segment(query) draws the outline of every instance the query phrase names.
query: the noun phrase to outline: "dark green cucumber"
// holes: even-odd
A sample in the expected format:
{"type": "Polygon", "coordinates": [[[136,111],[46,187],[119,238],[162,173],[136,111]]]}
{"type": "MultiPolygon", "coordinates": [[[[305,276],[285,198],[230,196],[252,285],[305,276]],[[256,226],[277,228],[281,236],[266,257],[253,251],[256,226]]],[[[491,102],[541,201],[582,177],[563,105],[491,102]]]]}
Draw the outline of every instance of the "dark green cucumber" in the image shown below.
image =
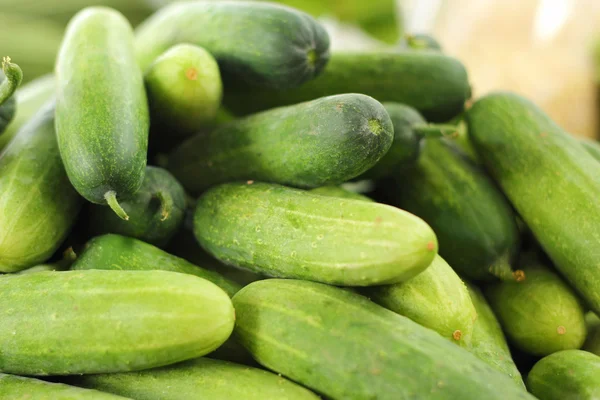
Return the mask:
{"type": "Polygon", "coordinates": [[[121,202],[122,209],[130,216],[130,220],[126,221],[120,218],[107,207],[95,205],[91,205],[89,211],[89,227],[91,232],[96,235],[106,233],[116,233],[136,238],[163,248],[181,226],[185,215],[186,203],[185,191],[179,182],[167,171],[162,168],[147,166],[143,183],[139,190],[129,199],[121,202]]]}
{"type": "Polygon", "coordinates": [[[511,276],[510,262],[518,247],[519,236],[514,214],[507,200],[485,173],[469,162],[443,141],[431,139],[425,141],[419,160],[414,167],[399,171],[393,178],[393,182],[382,189],[387,202],[406,210],[422,218],[431,225],[439,239],[440,255],[460,274],[472,280],[492,280],[496,275],[503,278],[511,276]]]}
{"type": "Polygon", "coordinates": [[[529,101],[515,94],[507,93],[495,93],[481,98],[467,111],[467,120],[470,138],[489,171],[549,256],[559,271],[582,296],[596,312],[600,312],[600,269],[597,265],[600,254],[600,197],[600,165],[575,138],[562,130],[540,109],[529,101]]]}
{"type": "Polygon", "coordinates": [[[236,294],[233,299],[236,312],[235,334],[260,364],[328,397],[338,399],[466,399],[533,399],[527,393],[516,385],[507,377],[433,331],[419,325],[409,319],[379,306],[362,296],[343,289],[313,282],[294,280],[269,279],[252,283],[236,294]]]}
{"type": "Polygon", "coordinates": [[[135,59],[133,45],[133,34],[128,21],[118,12],[109,8],[91,7],[81,11],[70,21],[57,59],[56,74],[57,93],[56,120],[57,137],[61,154],[69,179],[77,191],[90,202],[109,206],[122,218],[127,220],[127,215],[118,204],[118,200],[130,198],[140,187],[143,181],[148,143],[149,116],[143,78],[135,59]]]}
{"type": "Polygon", "coordinates": [[[577,350],[566,350],[555,353],[544,358],[534,365],[527,378],[527,386],[530,392],[541,400],[596,400],[600,398],[600,357],[585,351],[577,350]]]}
{"type": "Polygon", "coordinates": [[[140,271],[159,270],[190,274],[209,280],[225,291],[229,296],[233,296],[242,286],[226,278],[216,272],[208,270],[190,263],[183,259],[168,253],[152,245],[133,238],[112,234],[108,234],[90,239],[71,267],[72,270],[106,269],[113,270],[136,270],[140,271]]]}
{"type": "Polygon", "coordinates": [[[74,224],[82,204],[82,200],[71,186],[64,169],[57,144],[54,127],[54,104],[48,104],[36,114],[34,118],[20,130],[11,143],[0,155],[0,228],[0,272],[14,272],[34,266],[47,260],[55,252],[66,237],[74,224]]]}
{"type": "Polygon", "coordinates": [[[128,398],[95,390],[86,389],[59,383],[53,383],[35,379],[0,373],[0,393],[2,400],[101,400],[126,400],[128,398]]]}
{"type": "Polygon", "coordinates": [[[422,271],[431,263],[437,251],[437,241],[434,233],[426,223],[413,215],[390,206],[359,200],[349,200],[318,195],[305,191],[273,184],[257,183],[251,184],[233,183],[219,186],[207,191],[198,201],[194,219],[194,234],[205,250],[224,263],[249,269],[270,276],[305,279],[346,286],[365,286],[406,281],[422,271]]]}
{"type": "Polygon", "coordinates": [[[288,88],[298,86],[319,74],[329,59],[329,38],[325,29],[310,15],[289,7],[268,3],[234,1],[212,2],[196,1],[167,6],[156,13],[137,29],[135,45],[138,61],[143,71],[162,53],[172,46],[181,43],[189,43],[203,47],[213,55],[219,63],[226,84],[234,85],[239,80],[253,85],[277,88],[288,88]]]}
{"type": "Polygon", "coordinates": [[[597,355],[600,356],[600,318],[590,311],[586,316],[586,322],[588,330],[588,335],[582,349],[597,355]]]}
{"type": "Polygon", "coordinates": [[[345,189],[339,186],[323,186],[310,190],[310,193],[317,194],[323,196],[344,198],[345,199],[355,200],[374,201],[366,196],[359,193],[353,192],[345,189]]]}
{"type": "Polygon", "coordinates": [[[16,112],[15,100],[13,96],[14,93],[22,81],[23,75],[22,71],[18,65],[11,62],[10,57],[4,57],[2,64],[2,72],[0,72],[0,134],[2,134],[6,129],[8,125],[13,119],[16,112]]]}
{"type": "Polygon", "coordinates": [[[470,88],[466,71],[463,65],[457,60],[437,52],[405,51],[406,52],[334,53],[322,74],[315,79],[298,88],[286,90],[252,89],[239,85],[230,89],[224,99],[226,106],[235,113],[243,115],[275,107],[292,104],[320,97],[344,93],[362,93],[373,97],[382,102],[396,102],[414,107],[430,121],[445,122],[461,112],[465,102],[470,96],[470,88]]]}
{"type": "Polygon", "coordinates": [[[0,277],[0,341],[2,348],[0,371],[22,375],[58,375],[125,372],[162,366],[202,356],[215,350],[229,337],[234,325],[234,312],[231,301],[225,292],[211,282],[191,275],[164,271],[120,271],[91,270],[87,271],[43,272],[31,274],[0,277]]]}
{"type": "Polygon", "coordinates": [[[199,358],[170,366],[144,371],[114,374],[105,374],[82,376],[73,380],[76,385],[105,391],[142,400],[229,400],[233,399],[256,400],[316,400],[320,398],[308,390],[282,377],[267,371],[224,361],[199,358]]]}
{"type": "Polygon", "coordinates": [[[330,184],[339,184],[357,176],[373,166],[389,149],[393,140],[393,125],[384,107],[374,99],[361,94],[345,94],[317,99],[309,102],[267,111],[227,123],[205,134],[201,133],[184,142],[169,155],[168,168],[189,192],[196,194],[216,184],[240,180],[253,180],[277,183],[300,187],[315,187],[330,184]]]}
{"type": "Polygon", "coordinates": [[[591,156],[592,155],[596,160],[600,161],[600,144],[598,141],[585,138],[581,138],[579,139],[581,143],[591,156]]]}

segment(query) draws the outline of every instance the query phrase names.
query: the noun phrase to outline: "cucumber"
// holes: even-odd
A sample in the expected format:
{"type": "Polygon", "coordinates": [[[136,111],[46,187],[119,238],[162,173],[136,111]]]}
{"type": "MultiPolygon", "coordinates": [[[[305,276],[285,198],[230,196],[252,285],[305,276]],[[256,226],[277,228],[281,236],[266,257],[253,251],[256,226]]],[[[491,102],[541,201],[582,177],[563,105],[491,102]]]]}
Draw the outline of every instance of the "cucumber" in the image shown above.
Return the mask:
{"type": "Polygon", "coordinates": [[[3,400],[24,400],[28,399],[37,400],[124,400],[129,398],[93,390],[80,388],[59,383],[51,383],[36,379],[10,375],[0,373],[0,392],[3,400]]]}
{"type": "Polygon", "coordinates": [[[508,202],[490,179],[480,170],[442,141],[430,139],[425,141],[419,160],[414,167],[399,171],[393,178],[392,183],[382,187],[383,196],[385,201],[423,218],[436,231],[440,245],[440,255],[460,274],[472,280],[487,281],[511,276],[510,262],[518,249],[519,236],[514,214],[508,202]]]}
{"type": "Polygon", "coordinates": [[[509,340],[519,349],[533,355],[544,356],[561,350],[576,349],[581,347],[586,337],[586,327],[584,317],[584,310],[579,299],[557,274],[541,265],[528,265],[519,272],[519,279],[492,284],[485,288],[485,293],[509,340]]]}
{"type": "Polygon", "coordinates": [[[409,34],[405,36],[405,45],[409,48],[413,50],[423,50],[442,51],[442,47],[440,43],[432,36],[427,34],[409,34]]]}
{"type": "Polygon", "coordinates": [[[581,138],[579,139],[581,143],[591,156],[592,155],[596,160],[600,161],[600,143],[599,143],[595,140],[593,140],[585,138],[581,138]]]}
{"type": "Polygon", "coordinates": [[[0,134],[2,134],[14,117],[16,111],[15,100],[13,96],[14,93],[22,81],[23,75],[21,68],[16,64],[12,63],[10,57],[6,56],[2,62],[2,71],[0,74],[0,134]]]}
{"type": "Polygon", "coordinates": [[[184,219],[186,206],[185,191],[179,182],[167,171],[162,168],[147,166],[142,186],[130,199],[122,202],[121,206],[130,217],[128,221],[122,220],[107,207],[95,205],[91,205],[89,212],[89,229],[96,235],[106,233],[116,233],[136,238],[160,247],[166,246],[172,237],[182,225],[184,219]]]}
{"type": "Polygon", "coordinates": [[[324,196],[342,198],[352,200],[360,200],[373,202],[373,200],[366,196],[359,193],[353,192],[345,189],[339,186],[323,186],[310,190],[310,193],[319,195],[324,196]]]}
{"type": "Polygon", "coordinates": [[[75,384],[80,386],[97,389],[141,400],[229,400],[233,399],[256,400],[274,399],[281,400],[318,400],[319,398],[308,390],[280,376],[258,368],[252,368],[229,362],[203,358],[199,358],[167,367],[143,371],[114,374],[106,374],[83,376],[75,379],[75,384]]]}
{"type": "Polygon", "coordinates": [[[28,124],[21,129],[10,144],[0,155],[0,251],[0,272],[14,272],[34,266],[47,260],[55,252],[66,237],[74,224],[82,204],[82,200],[71,186],[67,177],[61,160],[54,129],[54,106],[53,102],[43,107],[28,124]]]}
{"type": "Polygon", "coordinates": [[[468,350],[482,360],[495,369],[511,377],[514,382],[523,387],[525,387],[521,374],[517,368],[513,359],[500,324],[487,301],[479,289],[471,284],[466,284],[477,315],[473,329],[471,344],[468,350]]]}
{"type": "Polygon", "coordinates": [[[198,134],[180,145],[169,155],[168,168],[189,192],[197,194],[214,185],[231,181],[252,179],[301,187],[314,187],[344,182],[359,175],[374,165],[389,149],[393,140],[393,126],[387,112],[379,102],[363,94],[345,94],[322,98],[299,104],[267,111],[230,122],[204,134],[198,134]]]}
{"type": "Polygon", "coordinates": [[[433,332],[350,291],[314,282],[294,280],[269,279],[252,283],[241,290],[233,298],[236,314],[235,334],[260,364],[328,397],[336,399],[466,399],[533,399],[527,393],[516,385],[507,377],[488,366],[482,361],[433,332]]]}
{"type": "Polygon", "coordinates": [[[381,102],[396,102],[415,107],[428,121],[445,122],[461,112],[465,102],[470,96],[470,88],[465,68],[459,61],[438,52],[405,51],[397,52],[333,53],[329,62],[321,75],[315,79],[298,88],[287,90],[251,89],[238,84],[235,88],[229,88],[224,99],[225,105],[234,113],[244,115],[271,108],[305,101],[320,97],[344,93],[362,93],[373,97],[381,102]]]}
{"type": "Polygon", "coordinates": [[[596,312],[600,313],[600,269],[596,267],[600,254],[600,204],[597,200],[600,196],[600,163],[592,157],[578,141],[559,127],[539,108],[529,101],[515,94],[507,93],[495,93],[481,98],[467,111],[467,120],[470,138],[491,174],[552,260],[558,270],[583,297],[596,312]]]}
{"type": "Polygon", "coordinates": [[[271,276],[304,279],[345,286],[365,286],[405,281],[423,271],[432,261],[437,251],[437,240],[431,228],[420,219],[404,211],[389,206],[358,200],[348,200],[316,195],[309,192],[273,184],[257,183],[252,184],[232,183],[215,187],[204,194],[198,201],[194,217],[194,234],[203,248],[222,262],[271,276]]]}
{"type": "Polygon", "coordinates": [[[477,315],[465,284],[441,256],[436,256],[430,266],[414,278],[404,282],[386,286],[378,286],[365,289],[363,293],[373,301],[378,304],[437,332],[443,337],[464,347],[470,347],[474,326],[477,315]]]}
{"type": "Polygon", "coordinates": [[[527,385],[531,393],[541,400],[595,400],[600,398],[600,357],[582,350],[565,350],[550,355],[537,362],[529,374],[527,380],[527,385]]]}
{"type": "Polygon", "coordinates": [[[91,270],[86,271],[44,272],[0,278],[0,341],[3,345],[0,372],[24,375],[61,375],[124,372],[158,367],[202,356],[218,348],[231,334],[234,323],[234,312],[231,301],[225,292],[211,282],[191,275],[161,271],[119,271],[91,270]]]}
{"type": "Polygon", "coordinates": [[[118,200],[130,198],[140,187],[143,181],[148,143],[149,115],[142,74],[135,61],[133,45],[133,33],[127,20],[115,10],[99,7],[89,7],[76,14],[69,24],[57,58],[56,73],[57,94],[56,117],[56,129],[60,151],[69,179],[77,191],[90,202],[109,206],[123,219],[129,218],[119,205],[118,200]]]}
{"type": "Polygon", "coordinates": [[[135,270],[140,271],[159,270],[190,274],[210,281],[225,291],[229,296],[233,296],[242,286],[224,277],[216,272],[208,270],[190,263],[183,259],[168,253],[152,245],[133,238],[112,234],[107,234],[92,239],[86,243],[85,247],[71,267],[72,270],[106,269],[111,270],[135,270]]]}
{"type": "Polygon", "coordinates": [[[234,1],[212,2],[196,1],[169,5],[161,9],[137,28],[135,43],[137,58],[142,70],[146,69],[158,56],[172,46],[181,43],[188,43],[203,47],[217,59],[226,85],[234,86],[238,80],[257,86],[280,88],[296,87],[318,75],[329,59],[329,38],[325,29],[310,15],[289,7],[268,3],[234,1]]]}
{"type": "Polygon", "coordinates": [[[588,335],[582,349],[597,355],[600,356],[600,319],[593,313],[589,312],[586,316],[586,321],[588,329],[588,335]]]}

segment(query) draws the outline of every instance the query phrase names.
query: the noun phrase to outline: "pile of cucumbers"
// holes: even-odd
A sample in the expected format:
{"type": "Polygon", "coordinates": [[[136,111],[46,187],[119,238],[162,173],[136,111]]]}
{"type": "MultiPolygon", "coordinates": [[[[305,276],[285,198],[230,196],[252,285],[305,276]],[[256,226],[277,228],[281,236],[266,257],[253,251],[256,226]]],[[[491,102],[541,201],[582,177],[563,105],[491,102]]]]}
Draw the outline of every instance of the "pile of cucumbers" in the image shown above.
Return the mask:
{"type": "Polygon", "coordinates": [[[109,7],[89,7],[74,15],[65,32],[53,74],[18,87],[26,71],[6,57],[0,79],[0,283],[0,399],[129,399],[144,400],[243,399],[303,400],[314,399],[599,399],[600,393],[600,145],[581,141],[559,128],[539,107],[517,94],[497,92],[472,101],[467,72],[459,61],[446,55],[434,39],[418,34],[396,49],[356,53],[331,53],[329,35],[317,20],[302,11],[270,3],[247,1],[193,1],[165,6],[134,30],[124,16],[109,7]]]}

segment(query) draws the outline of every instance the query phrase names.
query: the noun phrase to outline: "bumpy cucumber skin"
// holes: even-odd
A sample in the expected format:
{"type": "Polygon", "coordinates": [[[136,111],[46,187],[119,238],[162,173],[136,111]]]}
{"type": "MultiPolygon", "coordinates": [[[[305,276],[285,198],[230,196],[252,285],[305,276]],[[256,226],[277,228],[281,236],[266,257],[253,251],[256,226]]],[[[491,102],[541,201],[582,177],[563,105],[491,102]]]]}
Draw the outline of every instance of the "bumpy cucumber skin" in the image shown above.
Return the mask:
{"type": "Polygon", "coordinates": [[[317,188],[311,189],[309,193],[316,194],[323,196],[342,198],[352,200],[360,200],[373,202],[373,200],[366,196],[359,193],[353,192],[345,189],[339,186],[322,186],[317,188]]]}
{"type": "Polygon", "coordinates": [[[537,362],[527,376],[527,386],[529,391],[541,400],[595,400],[600,398],[600,357],[582,350],[565,350],[550,355],[537,362]]]}
{"type": "Polygon", "coordinates": [[[190,274],[210,281],[225,291],[229,296],[233,296],[242,286],[222,276],[216,272],[208,270],[190,263],[183,259],[168,253],[152,245],[133,238],[112,234],[107,234],[92,239],[87,243],[84,249],[71,267],[72,270],[104,269],[109,270],[135,270],[140,271],[159,270],[190,274]]]}
{"type": "Polygon", "coordinates": [[[99,7],[90,7],[79,12],[69,23],[57,60],[56,71],[57,96],[56,115],[56,129],[60,151],[69,179],[77,191],[91,203],[106,204],[105,194],[114,190],[119,200],[132,196],[140,187],[143,181],[148,144],[149,114],[142,74],[137,65],[134,55],[132,30],[127,20],[119,13],[111,9],[99,7]]]}
{"type": "Polygon", "coordinates": [[[311,280],[347,286],[364,286],[400,282],[414,277],[429,265],[437,252],[437,240],[431,228],[420,219],[406,212],[389,206],[358,200],[350,200],[314,195],[309,192],[273,184],[257,183],[251,184],[233,183],[219,186],[208,191],[199,199],[194,218],[194,233],[202,247],[222,262],[271,276],[311,280]]]}
{"type": "Polygon", "coordinates": [[[123,372],[158,367],[205,355],[220,346],[230,336],[234,323],[234,312],[231,301],[225,292],[209,281],[189,275],[162,271],[111,271],[91,270],[86,271],[44,272],[0,278],[0,341],[3,345],[0,371],[22,375],[58,375],[123,372]]]}
{"type": "Polygon", "coordinates": [[[331,398],[342,399],[402,399],[406,398],[433,399],[532,399],[529,395],[501,373],[494,370],[472,355],[433,332],[350,291],[313,282],[293,280],[270,279],[252,283],[237,293],[233,300],[237,316],[235,333],[242,343],[262,365],[331,398]]]}
{"type": "Polygon", "coordinates": [[[282,377],[267,371],[224,361],[199,358],[178,364],[153,370],[126,373],[83,376],[75,379],[75,384],[82,386],[131,397],[140,400],[229,400],[234,399],[257,400],[316,400],[320,398],[308,390],[282,377]]]}
{"type": "Polygon", "coordinates": [[[299,104],[267,111],[228,123],[206,134],[199,134],[184,142],[170,154],[168,168],[180,181],[188,191],[196,194],[216,184],[248,179],[283,184],[298,187],[314,187],[344,182],[359,175],[374,165],[389,149],[393,140],[393,125],[384,107],[374,99],[361,94],[345,94],[322,98],[299,104]]]}
{"type": "Polygon", "coordinates": [[[465,159],[447,144],[438,139],[424,140],[424,145],[419,159],[413,167],[398,172],[394,178],[395,182],[384,187],[386,202],[406,210],[422,218],[431,225],[438,237],[440,245],[440,254],[460,274],[470,279],[487,281],[496,279],[494,274],[511,274],[508,262],[517,251],[519,240],[518,230],[514,214],[507,200],[485,173],[465,159]],[[501,264],[506,271],[496,272],[493,267],[501,264]]]}
{"type": "Polygon", "coordinates": [[[279,106],[288,105],[320,97],[344,93],[363,93],[383,102],[396,102],[414,107],[428,120],[436,122],[445,122],[461,112],[465,102],[470,96],[470,88],[466,71],[463,65],[457,60],[436,52],[408,51],[399,53],[387,52],[361,53],[334,53],[322,74],[315,79],[295,89],[277,91],[265,89],[249,89],[239,85],[228,92],[224,99],[225,105],[232,111],[240,115],[245,115],[279,106]]]}
{"type": "Polygon", "coordinates": [[[85,389],[58,383],[51,383],[36,379],[10,375],[0,373],[0,393],[3,400],[24,400],[28,399],[35,400],[126,400],[128,398],[95,390],[85,389]]]}
{"type": "Polygon", "coordinates": [[[598,161],[600,161],[600,144],[598,141],[585,138],[580,138],[581,143],[588,152],[591,155],[598,161]]]}
{"type": "Polygon", "coordinates": [[[588,335],[582,349],[597,355],[600,356],[600,319],[593,313],[589,312],[586,316],[586,322],[588,329],[588,335]]]}
{"type": "Polygon", "coordinates": [[[470,138],[489,171],[554,263],[559,271],[584,298],[596,312],[600,312],[600,270],[597,266],[600,255],[600,197],[600,164],[583,147],[576,139],[562,130],[540,109],[529,101],[515,94],[507,93],[494,93],[480,99],[466,112],[470,138]]]}
{"type": "Polygon", "coordinates": [[[477,315],[465,284],[441,256],[436,256],[431,264],[425,270],[415,277],[405,282],[386,286],[379,286],[365,289],[364,294],[378,304],[410,319],[425,327],[432,329],[445,338],[464,347],[470,346],[474,325],[477,315]]]}
{"type": "Polygon", "coordinates": [[[127,200],[120,202],[130,219],[126,221],[118,217],[110,208],[96,205],[91,205],[89,209],[89,230],[96,235],[106,233],[116,233],[136,238],[163,248],[181,226],[184,220],[186,205],[185,191],[179,182],[167,171],[162,168],[147,166],[143,183],[139,190],[127,200]],[[173,202],[167,216],[163,215],[163,204],[159,196],[169,197],[165,201],[173,202]]]}
{"type": "Polygon", "coordinates": [[[0,156],[0,244],[0,272],[16,272],[46,261],[57,249],[68,234],[74,224],[82,204],[82,200],[72,187],[65,172],[61,159],[55,135],[54,124],[54,106],[50,102],[27,124],[22,128],[11,143],[0,156]]]}
{"type": "Polygon", "coordinates": [[[173,45],[185,42],[203,47],[213,55],[219,63],[227,89],[228,84],[235,86],[237,80],[256,86],[279,88],[296,87],[318,75],[329,60],[329,38],[325,29],[311,16],[295,9],[275,4],[233,1],[211,2],[198,1],[170,5],[157,12],[137,29],[135,44],[138,61],[143,71],[163,52],[173,45]]]}

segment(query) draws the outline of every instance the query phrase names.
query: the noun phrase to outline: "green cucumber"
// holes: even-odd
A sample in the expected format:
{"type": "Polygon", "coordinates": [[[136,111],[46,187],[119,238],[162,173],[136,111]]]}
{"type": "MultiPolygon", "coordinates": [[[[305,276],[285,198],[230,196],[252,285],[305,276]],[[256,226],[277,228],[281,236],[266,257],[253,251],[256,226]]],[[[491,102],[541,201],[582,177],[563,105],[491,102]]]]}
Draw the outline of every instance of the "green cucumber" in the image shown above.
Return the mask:
{"type": "Polygon", "coordinates": [[[271,276],[304,279],[345,286],[365,286],[405,281],[423,271],[432,261],[437,252],[437,241],[434,233],[424,221],[404,211],[385,205],[358,200],[349,200],[316,195],[309,192],[273,184],[257,183],[251,184],[233,183],[219,186],[207,191],[198,201],[194,217],[194,234],[203,248],[222,262],[271,276]]]}
{"type": "Polygon", "coordinates": [[[533,399],[501,372],[496,371],[471,354],[443,338],[437,333],[382,307],[355,293],[342,289],[314,282],[294,280],[269,279],[252,283],[236,294],[233,299],[236,312],[236,325],[234,333],[260,364],[328,397],[338,399],[475,399],[533,399]]]}
{"type": "Polygon", "coordinates": [[[56,129],[60,151],[69,179],[77,191],[90,202],[109,206],[123,219],[129,218],[119,205],[118,200],[130,198],[140,187],[143,181],[148,143],[149,115],[142,74],[135,61],[133,45],[133,34],[128,21],[118,12],[109,8],[89,7],[76,14],[70,22],[59,52],[56,68],[57,99],[56,112],[56,129]]]}
{"type": "Polygon", "coordinates": [[[432,36],[427,34],[407,34],[404,39],[405,39],[405,45],[409,48],[413,50],[425,50],[442,51],[442,47],[440,43],[432,36]]]}
{"type": "Polygon", "coordinates": [[[166,246],[171,238],[182,225],[185,214],[186,204],[185,191],[179,182],[167,171],[162,168],[147,166],[143,183],[139,190],[129,199],[121,202],[121,206],[130,217],[128,221],[121,219],[108,208],[103,206],[91,205],[89,212],[89,229],[96,235],[106,233],[116,233],[136,238],[160,247],[166,246]]]}
{"type": "Polygon", "coordinates": [[[270,3],[233,1],[217,2],[196,1],[185,3],[173,4],[163,8],[143,23],[136,31],[135,47],[139,64],[143,71],[162,53],[172,46],[181,43],[188,43],[203,47],[217,59],[226,84],[235,85],[238,80],[252,85],[279,88],[288,88],[298,86],[319,74],[329,59],[329,38],[325,29],[311,16],[295,9],[270,3]]]}
{"type": "Polygon", "coordinates": [[[2,64],[2,71],[0,74],[0,135],[4,132],[14,117],[16,110],[15,100],[13,96],[14,93],[22,81],[23,75],[21,68],[16,64],[12,63],[10,57],[4,57],[2,64]]]}
{"type": "Polygon", "coordinates": [[[167,367],[143,371],[114,374],[106,374],[82,376],[74,380],[76,385],[105,391],[111,393],[127,396],[140,400],[225,400],[237,399],[252,400],[318,400],[319,397],[302,387],[282,377],[267,371],[224,361],[200,358],[167,367]]]}
{"type": "Polygon", "coordinates": [[[508,281],[491,284],[485,288],[485,294],[500,323],[510,342],[523,351],[531,355],[544,356],[562,350],[581,348],[586,337],[586,329],[583,306],[572,290],[556,273],[541,265],[528,265],[516,273],[519,278],[515,281],[508,281]]]}
{"type": "Polygon", "coordinates": [[[226,278],[216,272],[208,270],[190,263],[183,259],[168,253],[152,245],[133,238],[112,234],[107,234],[92,239],[86,243],[85,247],[71,267],[72,270],[104,269],[111,270],[135,270],[140,271],[159,270],[190,274],[210,281],[225,291],[229,296],[233,296],[242,286],[226,278]]]}
{"type": "Polygon", "coordinates": [[[56,383],[46,382],[41,380],[5,374],[0,373],[0,392],[2,400],[107,400],[126,400],[128,398],[95,390],[85,389],[60,383],[56,383]]]}
{"type": "Polygon", "coordinates": [[[8,146],[0,155],[0,238],[0,272],[14,272],[34,266],[47,260],[55,252],[66,237],[74,224],[82,204],[82,200],[71,186],[64,169],[56,140],[54,126],[54,104],[48,104],[34,116],[32,120],[22,128],[8,146]]]}
{"type": "Polygon", "coordinates": [[[443,337],[464,347],[470,347],[474,326],[477,315],[465,284],[441,256],[436,256],[430,266],[415,277],[405,282],[399,283],[393,285],[372,287],[364,290],[364,294],[376,303],[439,333],[443,337]]]}
{"type": "Polygon", "coordinates": [[[310,193],[317,194],[323,196],[343,198],[351,200],[358,200],[369,201],[373,202],[373,200],[368,197],[358,193],[347,190],[339,186],[322,186],[317,188],[310,190],[310,193]]]}
{"type": "Polygon", "coordinates": [[[591,156],[592,155],[596,160],[600,161],[600,144],[598,141],[585,138],[581,138],[579,139],[581,143],[591,156]]]}
{"type": "Polygon", "coordinates": [[[124,372],[158,367],[202,356],[218,348],[230,335],[234,324],[234,312],[231,301],[225,292],[211,282],[191,275],[164,271],[121,271],[89,270],[85,271],[43,272],[31,274],[0,277],[0,341],[3,345],[0,361],[0,371],[22,375],[61,375],[124,372]]]}
{"type": "Polygon", "coordinates": [[[494,93],[486,96],[476,101],[466,114],[470,138],[488,171],[496,181],[560,272],[582,296],[594,311],[600,313],[600,269],[597,265],[600,254],[600,197],[600,163],[592,157],[578,141],[555,124],[543,111],[528,100],[512,93],[494,93]]]}
{"type": "Polygon", "coordinates": [[[460,274],[472,280],[492,280],[496,277],[506,278],[511,277],[510,262],[518,248],[519,237],[515,217],[510,205],[488,176],[459,154],[445,142],[435,139],[425,140],[420,158],[414,166],[398,172],[393,178],[393,183],[382,188],[386,202],[399,207],[424,219],[434,230],[439,239],[440,255],[460,274]]]}
{"type": "Polygon", "coordinates": [[[527,378],[527,386],[530,392],[541,400],[596,400],[600,398],[600,357],[585,351],[577,350],[566,350],[555,353],[544,358],[534,365],[527,378]]]}
{"type": "Polygon", "coordinates": [[[227,123],[205,134],[201,133],[184,142],[169,155],[168,168],[189,192],[197,194],[216,184],[240,180],[258,180],[300,187],[315,187],[330,184],[339,184],[357,176],[373,166],[389,149],[393,140],[393,128],[392,123],[384,107],[374,99],[361,94],[344,94],[317,99],[308,102],[263,112],[227,123]]]}
{"type": "Polygon", "coordinates": [[[396,102],[415,107],[428,121],[445,122],[461,112],[465,102],[470,96],[470,88],[466,71],[463,65],[457,60],[437,52],[411,51],[403,52],[343,53],[334,53],[323,72],[320,76],[298,88],[287,90],[252,89],[239,85],[227,91],[224,101],[226,106],[234,113],[244,115],[280,106],[293,104],[320,97],[344,93],[362,93],[373,97],[381,102],[396,102]]]}
{"type": "Polygon", "coordinates": [[[588,335],[582,349],[597,355],[600,356],[600,318],[590,311],[586,316],[586,322],[588,329],[588,335]]]}

